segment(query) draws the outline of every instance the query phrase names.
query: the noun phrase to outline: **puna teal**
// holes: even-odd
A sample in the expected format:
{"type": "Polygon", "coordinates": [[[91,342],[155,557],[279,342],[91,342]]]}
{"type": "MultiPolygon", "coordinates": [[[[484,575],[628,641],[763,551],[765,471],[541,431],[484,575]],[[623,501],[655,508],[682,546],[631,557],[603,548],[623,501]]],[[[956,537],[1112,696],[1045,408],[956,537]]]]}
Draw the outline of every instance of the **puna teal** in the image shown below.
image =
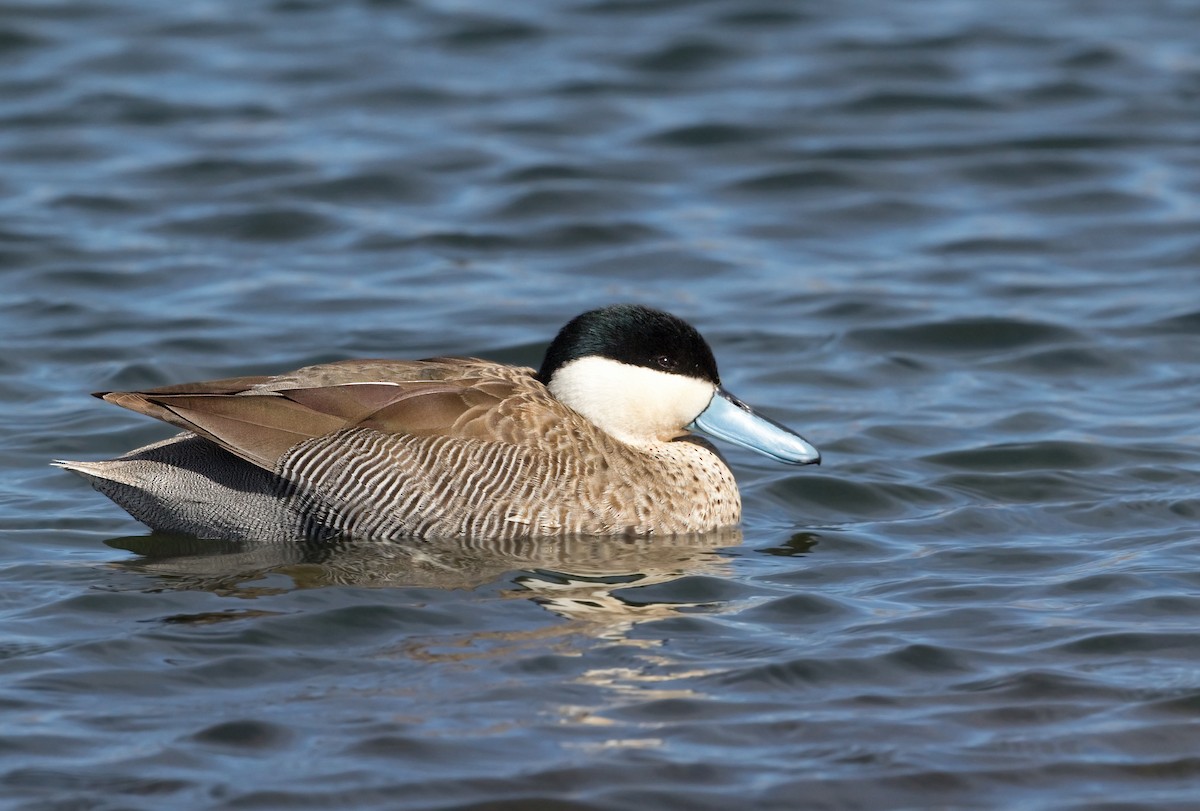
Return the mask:
{"type": "Polygon", "coordinates": [[[711,444],[691,432],[696,429],[795,466],[820,462],[818,451],[798,434],[755,413],[722,389],[713,352],[695,328],[671,314],[636,305],[617,305],[584,313],[562,327],[538,371],[472,358],[440,358],[419,361],[357,360],[310,366],[279,376],[245,377],[96,396],[184,429],[184,433],[108,461],[55,463],[88,479],[95,487],[152,529],[215,538],[359,538],[659,534],[702,532],[738,523],[742,505],[733,475],[711,444]]]}

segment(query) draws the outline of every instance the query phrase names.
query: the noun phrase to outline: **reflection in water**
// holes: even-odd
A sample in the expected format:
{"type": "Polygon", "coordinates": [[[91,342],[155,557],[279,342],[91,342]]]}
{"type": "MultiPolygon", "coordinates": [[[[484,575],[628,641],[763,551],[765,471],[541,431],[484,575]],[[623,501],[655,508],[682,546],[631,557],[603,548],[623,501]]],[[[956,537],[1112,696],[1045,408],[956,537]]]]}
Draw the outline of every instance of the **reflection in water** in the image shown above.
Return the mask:
{"type": "Polygon", "coordinates": [[[601,625],[623,625],[670,615],[685,604],[631,603],[615,595],[614,591],[668,582],[686,575],[723,573],[728,559],[717,550],[742,543],[741,530],[733,528],[703,534],[656,537],[578,537],[538,539],[449,539],[441,540],[260,543],[213,541],[159,534],[110,539],[108,545],[140,554],[138,558],[113,564],[119,568],[155,577],[161,585],[179,589],[199,589],[230,596],[252,597],[289,590],[340,585],[363,587],[416,587],[471,590],[518,571],[514,581],[518,587],[504,594],[530,599],[564,617],[601,625]]]}
{"type": "MultiPolygon", "coordinates": [[[[697,535],[625,538],[583,537],[536,540],[414,540],[405,542],[351,541],[321,545],[312,543],[262,544],[199,541],[193,538],[158,535],[111,539],[108,545],[139,553],[142,557],[110,565],[154,578],[159,587],[205,590],[228,596],[257,597],[290,590],[334,586],[472,589],[509,577],[514,587],[500,593],[502,599],[527,599],[569,622],[510,628],[489,628],[407,636],[374,655],[430,662],[474,663],[485,668],[498,659],[512,661],[532,646],[575,658],[600,640],[631,649],[626,666],[589,668],[575,674],[573,681],[599,688],[604,700],[589,705],[564,703],[546,709],[557,723],[607,727],[614,724],[607,713],[628,703],[655,699],[696,697],[691,688],[678,686],[678,679],[700,673],[682,671],[658,651],[664,640],[630,633],[638,624],[677,616],[680,610],[711,605],[711,596],[697,594],[697,601],[683,600],[667,602],[636,598],[622,593],[697,575],[729,577],[730,557],[719,550],[743,542],[739,528],[697,535]]],[[[585,744],[602,748],[653,748],[662,743],[649,728],[644,737],[628,735],[628,723],[624,735],[585,744]]],[[[205,623],[244,619],[268,612],[234,611],[169,617],[165,621],[205,623]]]]}
{"type": "Polygon", "coordinates": [[[784,543],[774,546],[757,548],[756,552],[782,557],[802,557],[808,555],[819,544],[821,537],[820,533],[804,531],[792,534],[784,543]]]}

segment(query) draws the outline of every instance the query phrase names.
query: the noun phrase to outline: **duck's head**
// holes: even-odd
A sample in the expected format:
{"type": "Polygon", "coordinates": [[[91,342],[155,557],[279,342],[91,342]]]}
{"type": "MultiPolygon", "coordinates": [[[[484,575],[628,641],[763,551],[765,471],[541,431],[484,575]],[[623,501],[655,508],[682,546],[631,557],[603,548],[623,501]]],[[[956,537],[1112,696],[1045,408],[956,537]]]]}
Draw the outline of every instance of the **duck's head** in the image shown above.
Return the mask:
{"type": "Polygon", "coordinates": [[[646,306],[615,305],[583,313],[564,326],[549,347],[538,376],[555,397],[610,434],[630,444],[641,445],[675,439],[691,429],[752,449],[784,463],[801,465],[821,462],[818,450],[795,432],[756,413],[721,387],[716,362],[710,347],[694,326],[673,315],[646,306]]]}

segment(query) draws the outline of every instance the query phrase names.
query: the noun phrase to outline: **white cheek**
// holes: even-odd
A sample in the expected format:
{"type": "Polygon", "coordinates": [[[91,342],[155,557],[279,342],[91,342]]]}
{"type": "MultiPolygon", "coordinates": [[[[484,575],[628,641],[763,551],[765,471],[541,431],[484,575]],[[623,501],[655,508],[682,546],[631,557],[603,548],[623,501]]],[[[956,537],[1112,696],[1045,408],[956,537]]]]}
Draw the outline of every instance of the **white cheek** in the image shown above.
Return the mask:
{"type": "Polygon", "coordinates": [[[579,412],[605,431],[625,441],[636,444],[670,439],[682,433],[684,427],[706,408],[715,392],[715,386],[708,381],[627,364],[607,358],[593,356],[579,359],[566,364],[557,371],[550,383],[551,391],[557,399],[579,412]]]}

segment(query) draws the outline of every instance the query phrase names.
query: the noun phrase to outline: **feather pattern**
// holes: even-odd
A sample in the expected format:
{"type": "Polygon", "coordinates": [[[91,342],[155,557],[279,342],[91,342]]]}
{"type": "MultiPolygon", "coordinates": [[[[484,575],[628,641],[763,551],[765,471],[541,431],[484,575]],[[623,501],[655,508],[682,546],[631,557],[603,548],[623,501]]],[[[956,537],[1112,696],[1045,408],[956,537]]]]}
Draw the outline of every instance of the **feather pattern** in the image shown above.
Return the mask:
{"type": "MultiPolygon", "coordinates": [[[[309,537],[487,536],[500,538],[561,534],[686,533],[735,524],[740,518],[740,501],[731,472],[704,440],[664,442],[640,449],[614,438],[556,399],[529,368],[516,368],[472,358],[440,358],[427,361],[354,361],[313,366],[271,378],[240,378],[134,392],[101,393],[105,400],[162,420],[213,443],[227,453],[214,456],[205,473],[217,481],[245,477],[244,462],[269,474],[294,534],[309,537]]],[[[127,488],[117,500],[156,529],[196,533],[198,520],[173,521],[170,516],[136,509],[138,501],[156,498],[153,489],[182,490],[186,485],[164,481],[164,465],[155,482],[127,488]]],[[[230,500],[222,527],[198,528],[226,536],[241,502],[230,500]]],[[[241,524],[262,528],[247,514],[241,524]]],[[[93,465],[123,465],[119,460],[93,465]]]]}

